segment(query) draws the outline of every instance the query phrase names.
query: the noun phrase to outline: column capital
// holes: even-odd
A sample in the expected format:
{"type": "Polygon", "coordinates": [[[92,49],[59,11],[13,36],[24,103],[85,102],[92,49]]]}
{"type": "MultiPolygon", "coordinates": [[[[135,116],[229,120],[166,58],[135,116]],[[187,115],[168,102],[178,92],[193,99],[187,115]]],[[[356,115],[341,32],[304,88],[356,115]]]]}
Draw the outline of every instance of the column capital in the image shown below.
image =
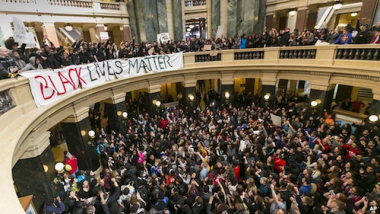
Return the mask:
{"type": "Polygon", "coordinates": [[[48,131],[41,133],[34,133],[29,136],[23,143],[24,144],[29,145],[29,146],[23,154],[20,159],[34,158],[35,157],[39,156],[50,144],[50,132],[48,131]]]}
{"type": "Polygon", "coordinates": [[[80,109],[76,109],[74,105],[74,113],[62,121],[62,122],[67,123],[75,123],[79,122],[84,119],[88,117],[89,111],[89,107],[84,107],[80,109]]]}
{"type": "Polygon", "coordinates": [[[380,89],[376,88],[377,89],[372,89],[373,95],[373,99],[376,100],[380,100],[380,89]]]}
{"type": "Polygon", "coordinates": [[[277,77],[278,71],[265,71],[262,73],[262,77],[261,79],[262,85],[270,85],[272,86],[276,85],[277,79],[277,77]]]}
{"type": "Polygon", "coordinates": [[[105,100],[103,101],[106,103],[113,104],[117,104],[125,101],[125,95],[127,94],[123,93],[119,93],[121,94],[114,94],[112,97],[105,100]]]}
{"type": "Polygon", "coordinates": [[[195,87],[197,83],[196,75],[194,74],[184,74],[184,78],[185,82],[184,80],[183,85],[185,87],[195,87]]]}
{"type": "Polygon", "coordinates": [[[222,72],[221,77],[221,84],[224,85],[233,85],[234,83],[234,73],[236,72],[222,72]]]}

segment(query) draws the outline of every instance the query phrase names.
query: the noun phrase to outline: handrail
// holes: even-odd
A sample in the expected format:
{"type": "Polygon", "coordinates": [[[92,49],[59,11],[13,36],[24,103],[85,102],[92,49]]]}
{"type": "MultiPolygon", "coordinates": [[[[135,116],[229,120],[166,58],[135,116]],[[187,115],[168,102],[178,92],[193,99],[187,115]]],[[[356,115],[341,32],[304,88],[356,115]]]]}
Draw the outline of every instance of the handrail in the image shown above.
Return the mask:
{"type": "Polygon", "coordinates": [[[159,73],[152,73],[126,79],[120,79],[107,82],[94,88],[85,89],[56,102],[36,109],[27,78],[0,80],[0,91],[6,91],[11,98],[13,107],[5,113],[0,116],[0,123],[5,124],[0,130],[0,135],[7,146],[0,150],[0,167],[6,172],[0,174],[1,183],[0,187],[6,194],[0,195],[0,206],[4,208],[4,213],[22,213],[22,207],[17,205],[17,198],[12,189],[12,167],[27,149],[29,145],[23,144],[29,136],[49,126],[62,120],[72,113],[72,105],[86,105],[109,97],[114,89],[134,90],[141,86],[148,87],[151,81],[160,85],[163,79],[170,81],[185,79],[187,75],[198,75],[202,78],[223,78],[223,73],[241,75],[237,77],[252,78],[252,72],[259,79],[268,71],[287,71],[281,76],[269,76],[271,82],[290,74],[294,78],[310,78],[320,84],[329,84],[329,78],[338,77],[335,81],[348,80],[357,85],[362,83],[376,91],[376,99],[380,99],[380,85],[375,83],[380,81],[380,72],[378,72],[379,60],[364,61],[360,60],[336,59],[337,50],[354,49],[377,50],[380,45],[353,45],[341,46],[329,45],[331,46],[283,47],[216,51],[220,56],[220,60],[207,63],[201,62],[196,62],[195,58],[216,53],[206,52],[184,53],[184,69],[159,73]],[[301,60],[294,58],[280,58],[281,51],[305,51],[316,50],[315,58],[306,58],[301,60]],[[234,57],[238,55],[250,57],[251,53],[262,54],[262,58],[248,58],[240,59],[234,57]],[[374,82],[370,86],[367,81],[374,82]],[[330,75],[325,79],[323,75],[330,75]]]}

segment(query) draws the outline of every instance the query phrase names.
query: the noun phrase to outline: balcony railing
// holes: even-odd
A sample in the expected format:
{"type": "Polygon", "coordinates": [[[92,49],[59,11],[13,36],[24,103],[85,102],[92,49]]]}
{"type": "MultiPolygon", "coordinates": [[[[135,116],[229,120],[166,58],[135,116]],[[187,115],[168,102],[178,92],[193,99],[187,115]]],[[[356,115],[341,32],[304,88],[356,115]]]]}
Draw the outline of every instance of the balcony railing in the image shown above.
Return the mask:
{"type": "Polygon", "coordinates": [[[201,6],[205,6],[206,4],[206,0],[193,0],[189,1],[185,1],[185,7],[192,7],[201,6]]]}
{"type": "MultiPolygon", "coordinates": [[[[368,87],[369,82],[373,83],[374,99],[380,100],[379,85],[375,83],[380,81],[379,60],[376,56],[380,45],[357,45],[337,46],[332,45],[328,46],[286,47],[215,51],[211,59],[210,53],[205,52],[187,53],[183,54],[184,64],[184,69],[177,71],[169,71],[155,74],[137,75],[125,81],[121,79],[116,81],[104,83],[105,85],[82,91],[62,100],[37,109],[31,91],[28,80],[22,77],[0,81],[0,108],[3,113],[0,117],[0,123],[5,124],[0,131],[3,140],[8,145],[2,149],[3,160],[0,165],[5,173],[0,174],[2,181],[0,188],[5,192],[10,193],[1,195],[0,206],[6,210],[2,213],[25,213],[19,203],[13,189],[11,173],[12,167],[27,149],[31,145],[24,143],[31,132],[39,133],[50,126],[64,119],[67,115],[72,113],[74,103],[80,107],[87,106],[102,99],[107,99],[113,92],[124,93],[128,90],[134,90],[138,87],[149,87],[151,79],[154,84],[160,84],[166,77],[171,81],[182,81],[185,74],[193,75],[202,78],[218,78],[225,73],[232,78],[235,74],[242,75],[253,74],[250,78],[259,78],[267,72],[271,74],[275,71],[284,72],[280,77],[273,76],[274,80],[289,75],[297,79],[317,78],[322,73],[338,78],[328,82],[327,78],[322,78],[314,81],[319,84],[339,83],[350,82],[354,85],[362,85],[368,87]],[[281,58],[281,53],[288,53],[288,57],[291,50],[294,56],[301,58],[281,58]],[[305,51],[310,53],[315,51],[315,57],[304,58],[305,51]],[[360,55],[356,60],[355,55],[360,55]],[[261,58],[256,60],[255,56],[261,58]],[[208,63],[201,63],[207,60],[208,63]],[[370,57],[367,56],[370,51],[370,57]]],[[[26,142],[35,142],[36,138],[32,140],[26,142]]],[[[190,77],[191,81],[196,80],[190,77]]],[[[272,77],[270,74],[267,78],[272,77]]]]}
{"type": "Polygon", "coordinates": [[[93,16],[95,15],[121,17],[128,17],[127,5],[123,2],[108,2],[93,0],[0,0],[1,4],[0,11],[8,12],[20,12],[27,13],[50,14],[65,15],[69,13],[71,15],[86,16],[93,16]]]}

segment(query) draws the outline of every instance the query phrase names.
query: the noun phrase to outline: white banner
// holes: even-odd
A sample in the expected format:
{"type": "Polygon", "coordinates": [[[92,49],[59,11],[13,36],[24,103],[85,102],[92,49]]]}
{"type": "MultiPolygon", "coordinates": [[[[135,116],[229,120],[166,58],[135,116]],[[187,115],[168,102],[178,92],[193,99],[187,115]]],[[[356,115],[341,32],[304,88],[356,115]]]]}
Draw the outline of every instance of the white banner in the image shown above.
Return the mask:
{"type": "Polygon", "coordinates": [[[136,75],[141,75],[147,73],[177,70],[183,68],[183,57],[182,53],[175,53],[177,54],[163,55],[156,55],[125,60],[120,59],[116,60],[111,60],[83,65],[71,66],[61,69],[57,69],[53,71],[49,70],[43,70],[27,71],[20,74],[26,77],[29,79],[30,86],[36,105],[40,107],[54,102],[80,90],[80,89],[93,87],[115,79],[127,78],[136,75]]]}

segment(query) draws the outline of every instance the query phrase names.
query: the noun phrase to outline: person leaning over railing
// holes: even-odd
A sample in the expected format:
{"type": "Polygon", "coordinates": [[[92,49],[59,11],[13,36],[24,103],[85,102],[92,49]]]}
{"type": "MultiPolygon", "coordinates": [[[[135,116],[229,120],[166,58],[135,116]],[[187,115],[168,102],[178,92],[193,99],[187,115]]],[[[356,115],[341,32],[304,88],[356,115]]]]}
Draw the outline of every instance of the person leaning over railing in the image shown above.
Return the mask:
{"type": "Polygon", "coordinates": [[[7,48],[1,47],[0,48],[0,79],[4,79],[16,76],[18,73],[19,69],[16,64],[13,58],[9,56],[9,51],[7,48]]]}

